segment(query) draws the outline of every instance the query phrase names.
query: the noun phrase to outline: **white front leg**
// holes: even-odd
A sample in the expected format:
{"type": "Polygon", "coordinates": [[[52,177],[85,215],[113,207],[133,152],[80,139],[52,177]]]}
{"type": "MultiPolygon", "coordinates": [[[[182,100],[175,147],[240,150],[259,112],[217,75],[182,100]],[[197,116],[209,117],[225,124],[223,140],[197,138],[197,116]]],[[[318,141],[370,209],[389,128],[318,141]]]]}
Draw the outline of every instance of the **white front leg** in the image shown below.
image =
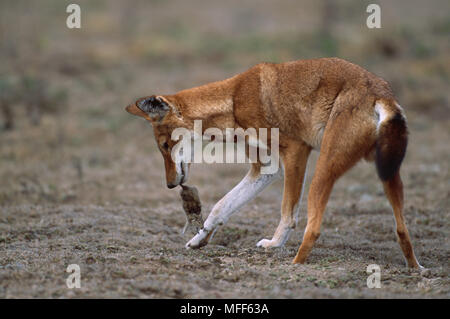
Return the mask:
{"type": "Polygon", "coordinates": [[[276,174],[260,174],[258,170],[256,174],[253,167],[242,181],[223,197],[220,201],[216,203],[211,212],[206,220],[202,229],[186,244],[186,248],[198,248],[207,244],[218,226],[222,225],[227,222],[231,215],[244,205],[255,197],[265,188],[282,175],[282,170],[280,169],[276,174]]]}

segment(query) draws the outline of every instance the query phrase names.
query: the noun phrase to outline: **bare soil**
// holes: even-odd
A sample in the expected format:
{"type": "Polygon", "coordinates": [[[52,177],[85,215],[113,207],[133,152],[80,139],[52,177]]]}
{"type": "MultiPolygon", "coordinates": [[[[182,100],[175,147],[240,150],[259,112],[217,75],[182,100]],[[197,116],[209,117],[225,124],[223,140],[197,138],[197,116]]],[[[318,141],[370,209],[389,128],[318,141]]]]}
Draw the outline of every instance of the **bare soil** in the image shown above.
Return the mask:
{"type": "MultiPolygon", "coordinates": [[[[27,105],[14,105],[15,129],[0,131],[0,298],[7,298],[330,298],[449,298],[449,232],[450,210],[449,168],[450,106],[449,84],[448,1],[436,1],[430,4],[419,1],[383,2],[385,18],[382,30],[372,32],[365,28],[365,6],[358,1],[343,1],[338,11],[334,40],[324,47],[316,31],[321,25],[321,12],[314,1],[243,2],[239,1],[204,2],[203,1],[143,2],[99,1],[95,4],[82,2],[83,24],[80,30],[65,29],[65,6],[58,0],[28,6],[19,1],[3,2],[1,11],[2,30],[14,32],[19,41],[7,42],[19,53],[11,55],[4,44],[1,53],[0,71],[14,78],[18,69],[44,76],[55,87],[61,87],[68,91],[68,103],[52,113],[44,113],[39,127],[29,123],[27,105]],[[336,184],[326,210],[321,235],[305,265],[291,265],[292,260],[300,244],[306,222],[306,188],[298,225],[284,248],[265,250],[255,246],[261,238],[271,238],[279,220],[282,182],[273,184],[217,231],[210,244],[199,250],[185,250],[184,245],[191,238],[180,234],[185,222],[178,188],[169,191],[165,186],[163,162],[155,144],[150,125],[126,113],[123,108],[137,97],[154,93],[167,93],[228,77],[262,61],[280,61],[334,55],[360,64],[391,82],[408,118],[411,142],[401,171],[405,188],[405,217],[419,261],[428,271],[407,270],[395,236],[393,215],[372,164],[361,162],[336,184]],[[369,289],[366,284],[368,264],[378,264],[381,268],[381,289],[369,289]],[[79,264],[81,269],[81,289],[67,289],[68,264],[79,264]],[[412,4],[410,12],[403,17],[405,6],[412,4]],[[20,28],[10,29],[11,18],[20,28]],[[26,41],[38,37],[38,45],[26,41]]],[[[193,166],[189,183],[199,189],[205,218],[214,204],[245,175],[248,166],[240,164],[202,165],[193,166]]],[[[317,151],[308,162],[307,188],[314,171],[317,151]]],[[[2,40],[8,40],[8,32],[2,32],[2,40]]]]}

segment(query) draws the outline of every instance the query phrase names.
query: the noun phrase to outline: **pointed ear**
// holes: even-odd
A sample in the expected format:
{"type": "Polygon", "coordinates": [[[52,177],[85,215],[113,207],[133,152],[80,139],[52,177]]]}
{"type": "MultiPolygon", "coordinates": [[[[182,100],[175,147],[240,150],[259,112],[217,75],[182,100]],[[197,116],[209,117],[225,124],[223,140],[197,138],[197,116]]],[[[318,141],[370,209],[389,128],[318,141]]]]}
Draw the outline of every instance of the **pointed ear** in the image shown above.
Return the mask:
{"type": "Polygon", "coordinates": [[[136,106],[151,118],[152,120],[161,121],[166,115],[170,111],[170,107],[166,101],[162,97],[156,96],[151,96],[151,97],[139,99],[136,103],[136,106]]]}

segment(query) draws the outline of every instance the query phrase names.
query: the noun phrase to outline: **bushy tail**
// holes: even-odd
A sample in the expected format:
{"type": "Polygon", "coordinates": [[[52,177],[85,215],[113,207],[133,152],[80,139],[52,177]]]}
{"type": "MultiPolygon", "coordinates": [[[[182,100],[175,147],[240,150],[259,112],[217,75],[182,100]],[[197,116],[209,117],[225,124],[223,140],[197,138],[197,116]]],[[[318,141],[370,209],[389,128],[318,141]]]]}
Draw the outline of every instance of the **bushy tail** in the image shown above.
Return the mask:
{"type": "Polygon", "coordinates": [[[380,118],[378,129],[376,145],[376,154],[375,161],[378,174],[381,180],[386,181],[392,179],[399,170],[406,152],[408,137],[408,133],[406,121],[399,108],[395,108],[394,112],[386,115],[386,109],[384,114],[385,118],[380,118]]]}

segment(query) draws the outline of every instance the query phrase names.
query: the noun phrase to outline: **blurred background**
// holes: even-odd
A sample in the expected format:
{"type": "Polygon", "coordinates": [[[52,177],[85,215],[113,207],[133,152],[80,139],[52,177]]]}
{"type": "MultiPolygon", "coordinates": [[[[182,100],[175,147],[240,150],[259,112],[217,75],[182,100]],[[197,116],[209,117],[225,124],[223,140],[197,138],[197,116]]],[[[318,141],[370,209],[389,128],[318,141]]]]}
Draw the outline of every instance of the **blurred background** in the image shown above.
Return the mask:
{"type": "MultiPolygon", "coordinates": [[[[38,1],[0,0],[0,245],[4,251],[0,265],[19,271],[18,261],[25,268],[43,266],[38,257],[53,239],[68,250],[59,250],[57,260],[62,263],[79,256],[73,246],[78,244],[96,261],[100,252],[81,243],[80,235],[109,233],[104,245],[118,248],[117,237],[128,236],[148,236],[150,228],[182,227],[184,223],[177,191],[165,190],[163,163],[155,145],[150,124],[125,112],[124,107],[138,97],[153,94],[170,94],[179,90],[230,77],[260,62],[282,62],[292,60],[336,56],[353,62],[386,79],[391,85],[408,118],[411,134],[409,152],[404,165],[406,189],[412,216],[431,228],[430,247],[439,242],[447,245],[449,206],[448,174],[450,122],[450,2],[446,0],[376,1],[381,7],[381,29],[369,29],[366,25],[368,1],[294,0],[263,1],[247,0],[207,1],[193,0],[77,1],[81,8],[81,29],[66,28],[68,1],[52,0],[38,1]],[[24,248],[38,255],[25,257],[24,248]],[[37,241],[41,250],[29,248],[37,241]],[[162,224],[154,224],[154,219],[160,219],[162,224]]],[[[349,210],[355,207],[383,207],[387,225],[391,225],[391,217],[372,165],[361,164],[336,187],[329,206],[349,210]],[[373,183],[360,188],[359,182],[373,183]]],[[[198,186],[204,203],[204,215],[245,173],[246,165],[229,164],[225,165],[199,165],[193,168],[191,183],[198,186]]],[[[277,223],[281,188],[279,184],[244,212],[250,218],[258,211],[265,211],[261,218],[270,224],[255,228],[255,237],[270,236],[277,223]]],[[[12,282],[0,288],[0,294],[18,296],[25,293],[12,282]]],[[[183,239],[169,237],[166,244],[182,249],[183,239]]],[[[43,283],[41,294],[62,293],[43,283]]],[[[237,243],[242,229],[235,225],[230,234],[237,243]]],[[[306,205],[304,201],[299,229],[303,230],[306,205]]],[[[292,240],[292,253],[299,242],[300,233],[292,240]]],[[[448,255],[448,245],[443,248],[435,255],[448,255]]],[[[419,255],[431,251],[418,245],[419,255]]],[[[163,293],[157,289],[156,296],[166,296],[176,292],[163,293]]],[[[336,218],[333,223],[347,223],[336,218]]],[[[429,254],[429,264],[436,258],[429,254]]],[[[7,272],[4,283],[12,273],[7,272]]],[[[314,155],[309,165],[314,165],[314,155]]],[[[388,234],[394,238],[390,227],[388,234]]]]}

